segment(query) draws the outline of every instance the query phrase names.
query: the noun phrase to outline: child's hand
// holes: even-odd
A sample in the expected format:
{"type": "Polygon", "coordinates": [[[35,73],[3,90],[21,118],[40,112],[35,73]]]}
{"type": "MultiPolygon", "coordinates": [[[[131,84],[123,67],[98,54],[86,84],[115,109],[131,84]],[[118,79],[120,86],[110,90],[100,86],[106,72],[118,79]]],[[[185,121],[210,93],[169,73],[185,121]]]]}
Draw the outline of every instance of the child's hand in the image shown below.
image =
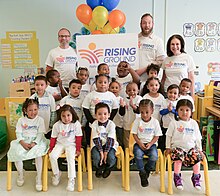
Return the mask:
{"type": "Polygon", "coordinates": [[[26,143],[22,140],[19,142],[25,150],[29,150],[30,148],[30,144],[26,143]]]}
{"type": "Polygon", "coordinates": [[[62,81],[59,77],[58,84],[60,88],[62,85],[62,81]]]}
{"type": "Polygon", "coordinates": [[[151,142],[150,142],[146,144],[146,149],[150,149],[151,145],[152,146],[151,142]]]}
{"type": "Polygon", "coordinates": [[[143,150],[147,150],[146,146],[144,146],[146,145],[141,142],[138,143],[138,144],[141,149],[143,150]]]}
{"type": "Polygon", "coordinates": [[[82,153],[80,151],[76,151],[76,157],[77,157],[82,153]]]}
{"type": "Polygon", "coordinates": [[[125,107],[126,103],[123,98],[120,98],[120,105],[121,107],[125,107]]]}
{"type": "Polygon", "coordinates": [[[104,163],[106,164],[108,152],[104,152],[104,163]]]}
{"type": "Polygon", "coordinates": [[[62,99],[61,95],[57,93],[55,94],[54,92],[53,96],[56,102],[57,101],[58,101],[62,99]]]}
{"type": "Polygon", "coordinates": [[[205,157],[204,153],[201,151],[199,151],[199,152],[203,159],[205,157]]]}
{"type": "Polygon", "coordinates": [[[104,154],[103,151],[100,151],[100,157],[101,155],[100,162],[100,166],[102,166],[104,158],[104,154]]]}
{"type": "Polygon", "coordinates": [[[171,153],[171,149],[170,148],[166,148],[165,155],[166,156],[171,153]]]}
{"type": "Polygon", "coordinates": [[[36,145],[36,143],[35,142],[31,142],[30,147],[30,149],[36,145]]]}
{"type": "Polygon", "coordinates": [[[172,111],[172,103],[170,102],[168,106],[168,110],[171,111],[172,111]]]}
{"type": "Polygon", "coordinates": [[[137,109],[135,105],[133,103],[133,98],[134,97],[130,96],[129,104],[134,110],[137,109]]]}
{"type": "Polygon", "coordinates": [[[126,70],[130,71],[131,67],[129,63],[126,63],[125,68],[126,70]]]}

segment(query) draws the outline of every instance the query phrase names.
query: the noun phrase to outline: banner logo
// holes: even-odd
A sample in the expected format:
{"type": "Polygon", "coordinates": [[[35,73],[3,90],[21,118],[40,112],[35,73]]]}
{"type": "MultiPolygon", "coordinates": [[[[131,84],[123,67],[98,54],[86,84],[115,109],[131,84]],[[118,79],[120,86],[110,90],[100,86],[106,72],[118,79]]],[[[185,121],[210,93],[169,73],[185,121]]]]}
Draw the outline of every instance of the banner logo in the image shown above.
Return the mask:
{"type": "Polygon", "coordinates": [[[96,49],[96,44],[92,42],[92,44],[91,42],[88,46],[89,50],[85,49],[81,49],[79,50],[79,54],[81,58],[86,60],[91,64],[98,64],[99,62],[99,57],[103,56],[103,49],[96,49]]]}

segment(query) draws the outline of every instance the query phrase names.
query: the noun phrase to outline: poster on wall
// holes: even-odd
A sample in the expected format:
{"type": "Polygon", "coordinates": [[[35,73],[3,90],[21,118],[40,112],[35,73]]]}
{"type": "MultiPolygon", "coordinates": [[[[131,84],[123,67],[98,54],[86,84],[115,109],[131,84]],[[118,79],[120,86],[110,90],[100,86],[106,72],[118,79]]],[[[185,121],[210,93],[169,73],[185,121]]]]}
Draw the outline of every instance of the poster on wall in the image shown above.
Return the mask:
{"type": "Polygon", "coordinates": [[[5,68],[29,68],[33,67],[35,68],[39,67],[39,43],[37,38],[36,37],[36,32],[34,31],[15,31],[13,32],[6,32],[6,37],[5,39],[1,39],[1,59],[2,67],[5,68]]]}
{"type": "Polygon", "coordinates": [[[102,63],[106,63],[110,69],[110,76],[115,77],[117,70],[117,65],[122,61],[126,61],[130,64],[133,69],[138,69],[138,38],[137,34],[106,34],[102,35],[89,35],[77,36],[76,39],[77,46],[78,64],[79,67],[88,67],[90,74],[90,83],[93,83],[94,77],[97,73],[97,66],[102,63]]]}

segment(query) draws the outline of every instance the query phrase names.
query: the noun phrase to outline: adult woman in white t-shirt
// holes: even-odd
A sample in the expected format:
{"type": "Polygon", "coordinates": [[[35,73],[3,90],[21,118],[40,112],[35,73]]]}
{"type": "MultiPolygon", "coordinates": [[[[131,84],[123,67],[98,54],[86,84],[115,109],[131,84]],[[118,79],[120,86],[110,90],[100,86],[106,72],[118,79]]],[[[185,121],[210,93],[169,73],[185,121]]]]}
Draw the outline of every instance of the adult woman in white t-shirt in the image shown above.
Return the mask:
{"type": "Polygon", "coordinates": [[[192,82],[191,90],[191,94],[194,95],[194,76],[195,64],[191,56],[187,54],[184,50],[185,43],[184,40],[181,35],[175,34],[170,37],[167,42],[167,56],[164,60],[162,64],[163,74],[162,80],[161,82],[165,92],[167,91],[167,87],[172,84],[176,84],[179,85],[182,79],[185,78],[189,78],[192,82]]]}

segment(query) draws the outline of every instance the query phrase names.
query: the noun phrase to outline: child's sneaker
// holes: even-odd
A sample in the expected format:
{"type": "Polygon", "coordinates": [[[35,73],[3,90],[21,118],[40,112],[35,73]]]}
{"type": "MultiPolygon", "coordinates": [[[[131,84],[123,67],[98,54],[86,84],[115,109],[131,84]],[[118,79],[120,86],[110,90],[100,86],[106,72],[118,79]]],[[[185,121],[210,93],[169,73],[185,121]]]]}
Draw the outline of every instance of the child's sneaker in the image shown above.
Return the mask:
{"type": "Polygon", "coordinates": [[[17,180],[16,183],[17,181],[17,186],[21,187],[22,185],[23,187],[24,181],[24,170],[20,173],[19,171],[18,174],[17,180]]]}
{"type": "Polygon", "coordinates": [[[42,191],[42,180],[38,178],[38,175],[36,178],[36,190],[38,191],[42,191]]]}
{"type": "Polygon", "coordinates": [[[143,187],[147,187],[148,186],[148,182],[147,175],[145,171],[140,171],[139,174],[141,181],[141,186],[143,187]]]}
{"type": "Polygon", "coordinates": [[[66,157],[62,162],[62,165],[66,165],[67,166],[68,165],[66,157]]]}
{"type": "Polygon", "coordinates": [[[66,186],[67,191],[74,191],[75,180],[74,179],[69,179],[68,182],[67,188],[66,186]]]}
{"type": "Polygon", "coordinates": [[[177,189],[179,190],[183,190],[183,186],[181,176],[181,174],[175,174],[174,172],[174,183],[177,189]]]}
{"type": "Polygon", "coordinates": [[[194,172],[191,178],[193,185],[197,190],[201,190],[200,180],[201,176],[200,174],[194,174],[194,172]]]}
{"type": "Polygon", "coordinates": [[[59,184],[61,175],[61,174],[60,170],[59,173],[53,176],[52,179],[52,183],[55,187],[56,186],[59,184]]]}

